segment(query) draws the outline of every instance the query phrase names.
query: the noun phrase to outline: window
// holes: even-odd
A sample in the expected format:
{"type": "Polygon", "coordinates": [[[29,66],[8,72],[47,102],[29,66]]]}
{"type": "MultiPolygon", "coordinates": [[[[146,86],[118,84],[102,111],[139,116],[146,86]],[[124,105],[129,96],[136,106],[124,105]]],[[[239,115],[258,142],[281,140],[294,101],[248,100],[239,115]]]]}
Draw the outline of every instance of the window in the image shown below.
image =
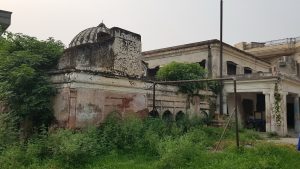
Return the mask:
{"type": "Polygon", "coordinates": [[[204,60],[203,60],[200,62],[198,62],[201,67],[205,69],[206,67],[205,68],[206,62],[205,58],[204,60]]]}
{"type": "Polygon", "coordinates": [[[244,74],[252,74],[252,69],[248,67],[245,67],[244,70],[244,74]]]}
{"type": "Polygon", "coordinates": [[[228,61],[227,62],[227,75],[236,75],[236,64],[234,62],[228,61]]]}
{"type": "Polygon", "coordinates": [[[148,69],[147,72],[147,76],[152,79],[154,79],[159,69],[159,66],[156,67],[151,69],[148,69]]]}

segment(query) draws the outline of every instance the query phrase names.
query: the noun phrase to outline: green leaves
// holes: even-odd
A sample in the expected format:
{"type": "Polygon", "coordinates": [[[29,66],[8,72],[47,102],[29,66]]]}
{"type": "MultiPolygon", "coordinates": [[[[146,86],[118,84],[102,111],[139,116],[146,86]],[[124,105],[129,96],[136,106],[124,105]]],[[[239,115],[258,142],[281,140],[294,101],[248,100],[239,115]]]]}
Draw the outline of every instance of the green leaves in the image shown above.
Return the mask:
{"type": "MultiPolygon", "coordinates": [[[[157,78],[160,80],[169,80],[173,81],[180,80],[194,80],[201,79],[205,78],[206,74],[206,72],[199,64],[195,63],[183,63],[173,62],[169,64],[164,66],[165,67],[160,68],[157,74],[157,78]]],[[[181,92],[191,94],[204,87],[204,83],[184,83],[186,84],[182,84],[178,85],[181,92]]]]}
{"type": "Polygon", "coordinates": [[[37,40],[36,38],[21,34],[6,33],[3,37],[0,37],[0,100],[5,102],[8,106],[10,112],[16,115],[20,119],[19,124],[25,119],[29,119],[33,124],[36,127],[49,122],[52,116],[51,103],[51,97],[55,95],[55,91],[48,79],[49,79],[47,72],[55,66],[63,51],[63,44],[59,41],[55,41],[52,37],[44,41],[37,40]]]}

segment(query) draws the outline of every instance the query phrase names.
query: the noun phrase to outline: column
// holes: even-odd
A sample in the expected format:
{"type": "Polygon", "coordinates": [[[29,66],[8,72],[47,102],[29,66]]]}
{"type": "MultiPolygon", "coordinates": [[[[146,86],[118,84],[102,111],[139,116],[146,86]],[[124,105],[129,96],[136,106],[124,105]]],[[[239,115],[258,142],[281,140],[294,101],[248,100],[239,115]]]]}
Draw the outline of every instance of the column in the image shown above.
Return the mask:
{"type": "Polygon", "coordinates": [[[294,112],[295,128],[295,132],[299,133],[300,131],[300,116],[299,112],[300,114],[299,109],[299,95],[297,94],[294,99],[294,112]]]}
{"type": "Polygon", "coordinates": [[[269,123],[270,121],[270,126],[271,132],[279,132],[275,129],[277,128],[276,120],[273,113],[274,109],[275,101],[274,94],[273,90],[271,93],[270,91],[270,111],[269,116],[270,114],[270,119],[269,123]]]}
{"type": "Polygon", "coordinates": [[[282,117],[282,122],[280,135],[283,136],[284,136],[288,134],[287,121],[287,100],[286,100],[288,92],[287,94],[287,92],[283,92],[281,93],[282,97],[282,101],[281,103],[282,115],[281,113],[282,117]]]}
{"type": "Polygon", "coordinates": [[[228,112],[227,111],[227,103],[228,105],[227,100],[227,95],[228,95],[224,90],[223,95],[223,111],[225,115],[231,114],[228,112]]]}
{"type": "Polygon", "coordinates": [[[272,106],[270,98],[270,93],[264,93],[265,97],[265,115],[266,125],[265,123],[266,127],[266,132],[272,132],[272,126],[271,128],[272,124],[272,106]]]}
{"type": "Polygon", "coordinates": [[[216,100],[216,114],[218,114],[219,116],[220,112],[220,105],[219,107],[220,103],[220,96],[218,93],[216,100]]]}

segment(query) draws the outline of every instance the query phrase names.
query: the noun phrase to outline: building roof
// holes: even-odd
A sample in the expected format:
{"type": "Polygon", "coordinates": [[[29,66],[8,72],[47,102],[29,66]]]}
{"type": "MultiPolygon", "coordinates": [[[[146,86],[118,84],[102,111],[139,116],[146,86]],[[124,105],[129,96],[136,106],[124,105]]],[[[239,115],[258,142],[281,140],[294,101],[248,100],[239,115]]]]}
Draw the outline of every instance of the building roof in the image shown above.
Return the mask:
{"type": "Polygon", "coordinates": [[[95,43],[99,41],[101,37],[97,35],[101,32],[109,35],[110,33],[110,32],[109,28],[106,27],[104,23],[100,23],[97,27],[93,27],[85,29],[75,36],[69,45],[69,47],[72,47],[88,43],[95,43]]]}
{"type": "MultiPolygon", "coordinates": [[[[206,45],[216,44],[220,44],[220,41],[217,39],[214,39],[210,40],[204,41],[192,43],[181,45],[164,48],[158,49],[142,52],[142,54],[143,56],[165,52],[176,50],[189,48],[206,45]]],[[[255,59],[259,60],[268,64],[270,63],[257,57],[256,56],[244,51],[237,48],[228,44],[223,42],[224,47],[227,47],[236,51],[242,53],[251,57],[255,59]]]]}
{"type": "Polygon", "coordinates": [[[11,16],[12,12],[1,10],[0,11],[0,35],[1,33],[1,32],[6,30],[9,26],[11,22],[11,16]]]}

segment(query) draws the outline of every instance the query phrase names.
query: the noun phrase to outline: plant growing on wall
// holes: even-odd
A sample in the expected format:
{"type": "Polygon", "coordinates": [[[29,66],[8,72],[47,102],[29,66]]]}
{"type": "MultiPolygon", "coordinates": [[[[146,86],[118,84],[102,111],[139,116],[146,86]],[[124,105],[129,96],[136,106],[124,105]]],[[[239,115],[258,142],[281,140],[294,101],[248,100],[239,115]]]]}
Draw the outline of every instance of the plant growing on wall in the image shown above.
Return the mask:
{"type": "Polygon", "coordinates": [[[275,83],[274,92],[274,100],[275,98],[274,105],[273,114],[275,118],[276,124],[277,126],[281,126],[282,121],[281,118],[281,100],[282,100],[280,92],[279,94],[278,83],[275,83]]]}
{"type": "MultiPolygon", "coordinates": [[[[186,63],[172,62],[168,64],[159,69],[157,73],[156,78],[159,80],[168,81],[168,80],[172,81],[183,80],[197,80],[205,78],[207,74],[207,71],[200,66],[199,64],[195,63],[186,63]]],[[[219,82],[213,81],[209,81],[211,82],[188,83],[180,84],[178,85],[180,92],[186,93],[189,94],[194,94],[198,92],[198,90],[203,89],[206,87],[212,91],[213,93],[217,94],[220,92],[221,88],[221,84],[219,82]]]]}
{"type": "MultiPolygon", "coordinates": [[[[171,63],[166,65],[159,69],[159,70],[156,75],[157,79],[166,81],[171,80],[169,81],[184,80],[194,80],[201,79],[205,78],[206,74],[206,71],[199,64],[195,63],[186,63],[171,62],[171,63]]],[[[203,89],[205,85],[203,84],[205,83],[186,83],[184,84],[180,84],[178,85],[180,92],[186,93],[188,94],[192,94],[196,93],[199,89],[203,89]]]]}

